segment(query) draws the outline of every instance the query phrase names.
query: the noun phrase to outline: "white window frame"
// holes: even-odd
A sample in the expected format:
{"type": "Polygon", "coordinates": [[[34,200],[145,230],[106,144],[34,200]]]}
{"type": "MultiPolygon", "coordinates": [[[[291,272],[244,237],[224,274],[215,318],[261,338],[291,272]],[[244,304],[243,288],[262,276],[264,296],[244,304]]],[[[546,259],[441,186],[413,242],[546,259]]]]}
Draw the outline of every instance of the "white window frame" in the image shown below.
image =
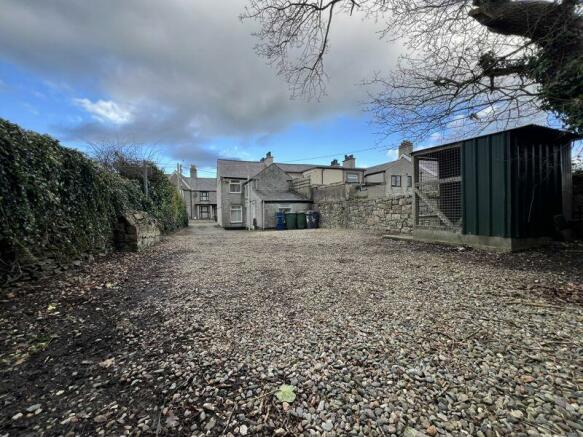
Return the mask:
{"type": "Polygon", "coordinates": [[[243,223],[243,209],[242,205],[231,205],[230,210],[230,223],[235,224],[239,224],[243,223]],[[240,214],[240,220],[236,221],[233,220],[233,212],[237,210],[240,214]]]}
{"type": "Polygon", "coordinates": [[[209,201],[209,192],[207,191],[201,191],[200,194],[200,200],[203,201],[209,201]]]}
{"type": "Polygon", "coordinates": [[[349,183],[358,183],[359,181],[359,174],[357,173],[347,173],[346,176],[346,181],[349,183]],[[355,179],[354,180],[350,180],[350,177],[355,177],[355,179]]]}
{"type": "Polygon", "coordinates": [[[398,188],[402,187],[402,179],[401,175],[391,175],[391,187],[394,188],[398,188]],[[398,180],[398,184],[396,183],[398,180]]]}
{"type": "Polygon", "coordinates": [[[229,193],[234,194],[241,194],[242,192],[242,186],[241,181],[231,180],[229,182],[229,193]],[[233,186],[239,186],[238,191],[233,191],[233,186]]]}

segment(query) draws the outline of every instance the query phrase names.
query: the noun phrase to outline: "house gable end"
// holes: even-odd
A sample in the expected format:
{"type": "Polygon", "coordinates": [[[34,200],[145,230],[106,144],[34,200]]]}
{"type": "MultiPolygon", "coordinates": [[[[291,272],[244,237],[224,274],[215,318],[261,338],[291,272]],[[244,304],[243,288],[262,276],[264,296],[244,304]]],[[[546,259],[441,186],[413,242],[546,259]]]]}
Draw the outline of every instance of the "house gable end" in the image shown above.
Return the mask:
{"type": "Polygon", "coordinates": [[[285,191],[289,190],[289,182],[292,178],[276,164],[272,164],[257,174],[254,178],[255,182],[254,186],[259,190],[272,191],[285,191]]]}

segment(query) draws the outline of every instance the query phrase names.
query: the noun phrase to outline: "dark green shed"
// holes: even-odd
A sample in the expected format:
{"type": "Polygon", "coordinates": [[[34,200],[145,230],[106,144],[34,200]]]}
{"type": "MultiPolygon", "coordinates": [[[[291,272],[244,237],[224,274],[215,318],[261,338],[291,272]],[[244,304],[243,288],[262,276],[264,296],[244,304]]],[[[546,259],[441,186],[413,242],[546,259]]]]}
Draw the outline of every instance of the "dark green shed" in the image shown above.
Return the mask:
{"type": "Polygon", "coordinates": [[[561,214],[569,219],[571,215],[571,147],[574,136],[566,132],[535,125],[530,125],[413,152],[414,173],[415,213],[415,228],[424,239],[446,239],[456,243],[463,243],[514,249],[544,237],[551,237],[554,231],[553,217],[561,214]],[[442,232],[457,234],[449,237],[442,232]]]}

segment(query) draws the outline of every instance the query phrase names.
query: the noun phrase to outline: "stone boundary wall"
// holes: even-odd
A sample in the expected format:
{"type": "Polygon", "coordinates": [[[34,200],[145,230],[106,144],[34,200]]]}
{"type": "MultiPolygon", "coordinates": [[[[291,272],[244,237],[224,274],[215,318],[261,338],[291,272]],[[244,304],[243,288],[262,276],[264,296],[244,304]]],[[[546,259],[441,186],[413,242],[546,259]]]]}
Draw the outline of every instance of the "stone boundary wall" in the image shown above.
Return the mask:
{"type": "Polygon", "coordinates": [[[327,201],[314,204],[314,208],[320,212],[320,228],[337,228],[379,231],[395,234],[410,234],[413,229],[413,216],[412,205],[413,197],[409,195],[398,195],[398,196],[376,199],[358,199],[327,201]]]}
{"type": "Polygon", "coordinates": [[[337,185],[323,186],[317,186],[313,188],[312,199],[314,203],[334,202],[349,199],[355,188],[349,185],[345,184],[335,184],[337,185]]]}
{"type": "Polygon", "coordinates": [[[123,215],[119,218],[114,230],[114,239],[117,250],[125,251],[140,251],[155,244],[160,241],[161,233],[158,223],[152,216],[144,212],[139,212],[135,211],[123,215]]]}

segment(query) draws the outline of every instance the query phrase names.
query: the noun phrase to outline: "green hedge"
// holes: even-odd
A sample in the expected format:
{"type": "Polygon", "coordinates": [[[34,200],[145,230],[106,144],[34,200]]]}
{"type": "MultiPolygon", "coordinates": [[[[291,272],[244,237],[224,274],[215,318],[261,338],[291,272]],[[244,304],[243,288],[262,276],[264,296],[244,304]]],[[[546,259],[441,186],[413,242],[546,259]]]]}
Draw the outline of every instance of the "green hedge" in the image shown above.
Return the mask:
{"type": "Polygon", "coordinates": [[[112,247],[113,225],[119,216],[126,211],[137,210],[149,212],[159,221],[163,232],[168,232],[188,224],[185,206],[181,197],[162,171],[155,167],[150,168],[150,198],[146,197],[139,182],[106,171],[79,152],[64,147],[51,137],[24,130],[0,118],[0,284],[5,282],[8,278],[17,276],[18,272],[48,259],[66,263],[84,253],[101,252],[112,247]]]}

